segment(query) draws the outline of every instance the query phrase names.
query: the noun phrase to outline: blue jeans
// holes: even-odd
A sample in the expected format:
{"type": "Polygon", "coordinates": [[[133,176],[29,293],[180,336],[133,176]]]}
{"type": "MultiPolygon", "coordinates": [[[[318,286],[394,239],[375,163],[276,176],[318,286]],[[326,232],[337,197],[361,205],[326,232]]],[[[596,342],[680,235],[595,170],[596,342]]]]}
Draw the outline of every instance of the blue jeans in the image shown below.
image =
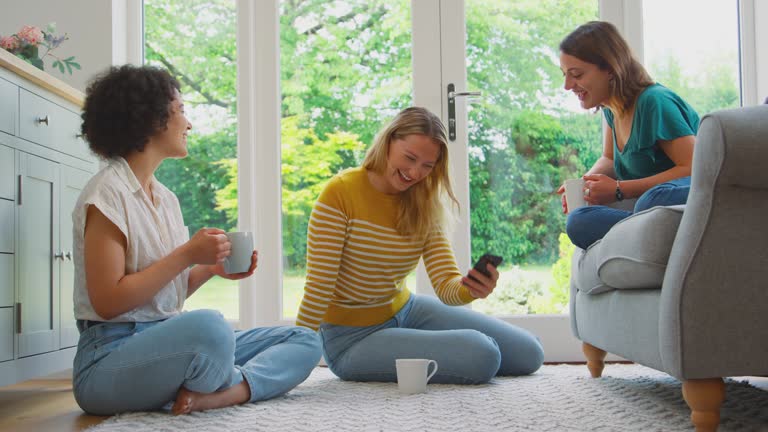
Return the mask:
{"type": "Polygon", "coordinates": [[[617,223],[635,213],[649,209],[656,206],[665,206],[685,204],[689,193],[691,177],[684,177],[654,186],[639,197],[632,211],[619,210],[606,206],[597,205],[581,207],[569,213],[566,222],[566,232],[573,244],[582,249],[586,249],[596,241],[602,239],[609,230],[617,223]]]}
{"type": "Polygon", "coordinates": [[[379,325],[359,327],[322,324],[320,330],[323,342],[325,360],[332,372],[344,380],[396,382],[395,360],[399,358],[424,358],[437,360],[438,370],[431,383],[476,384],[486,383],[495,375],[522,375],[534,373],[543,363],[543,349],[538,339],[530,333],[496,318],[490,317],[463,307],[449,306],[432,297],[412,295],[410,299],[394,317],[379,325]]]}
{"type": "Polygon", "coordinates": [[[194,392],[209,393],[226,389],[245,380],[250,388],[251,402],[271,398],[287,392],[306,379],[316,365],[322,353],[320,339],[314,331],[300,327],[274,327],[235,332],[220,313],[212,310],[195,310],[163,321],[85,324],[84,320],[77,323],[81,333],[74,362],[73,387],[75,398],[82,409],[90,414],[109,415],[122,412],[156,410],[169,406],[182,386],[194,392]]]}

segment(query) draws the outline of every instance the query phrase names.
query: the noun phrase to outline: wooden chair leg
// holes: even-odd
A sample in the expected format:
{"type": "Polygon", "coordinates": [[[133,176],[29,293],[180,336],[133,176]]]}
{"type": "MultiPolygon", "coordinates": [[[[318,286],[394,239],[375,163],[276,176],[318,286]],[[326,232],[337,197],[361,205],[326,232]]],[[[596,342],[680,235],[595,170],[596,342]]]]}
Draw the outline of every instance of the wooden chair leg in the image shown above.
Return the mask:
{"type": "Polygon", "coordinates": [[[725,386],[722,378],[711,378],[709,379],[696,379],[684,381],[682,386],[683,396],[688,405],[691,409],[691,420],[695,427],[696,432],[710,432],[716,431],[720,421],[720,408],[725,396],[725,386]]]}
{"type": "Polygon", "coordinates": [[[583,341],[582,350],[587,359],[587,366],[592,377],[596,378],[600,377],[604,368],[604,360],[606,356],[606,352],[583,341]]]}

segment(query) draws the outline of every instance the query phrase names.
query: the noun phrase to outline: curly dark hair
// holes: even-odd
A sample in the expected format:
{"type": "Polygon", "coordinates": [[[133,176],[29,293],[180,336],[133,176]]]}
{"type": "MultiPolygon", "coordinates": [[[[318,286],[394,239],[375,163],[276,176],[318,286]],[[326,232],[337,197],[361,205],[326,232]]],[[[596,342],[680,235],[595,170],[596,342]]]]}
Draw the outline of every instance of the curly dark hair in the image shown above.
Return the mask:
{"type": "Polygon", "coordinates": [[[93,80],[87,88],[85,102],[83,107],[81,132],[87,140],[92,151],[98,155],[108,159],[126,156],[135,151],[142,152],[150,137],[165,128],[170,115],[169,106],[180,87],[179,82],[165,69],[148,66],[123,65],[113,67],[93,80]]]}

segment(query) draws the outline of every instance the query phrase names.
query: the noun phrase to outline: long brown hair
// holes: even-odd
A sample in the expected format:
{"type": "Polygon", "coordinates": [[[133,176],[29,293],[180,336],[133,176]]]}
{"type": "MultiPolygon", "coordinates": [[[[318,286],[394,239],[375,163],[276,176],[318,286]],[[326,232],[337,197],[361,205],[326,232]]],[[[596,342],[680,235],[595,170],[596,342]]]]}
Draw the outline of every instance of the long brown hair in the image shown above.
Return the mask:
{"type": "Polygon", "coordinates": [[[400,139],[413,134],[423,135],[432,139],[440,148],[439,156],[433,168],[425,178],[400,194],[401,201],[396,228],[399,234],[424,238],[430,231],[442,229],[445,213],[443,197],[447,196],[458,208],[458,202],[452,190],[448,173],[448,142],[445,128],[440,119],[425,108],[411,107],[403,110],[382,130],[378,133],[372,146],[368,149],[362,166],[366,169],[382,175],[387,168],[390,145],[393,140],[400,139]]]}
{"type": "Polygon", "coordinates": [[[602,70],[606,70],[612,72],[611,95],[607,105],[612,111],[622,114],[633,106],[639,94],[648,86],[653,84],[653,80],[639,61],[637,61],[627,43],[613,24],[602,21],[591,21],[580,26],[572,32],[561,42],[559,47],[561,52],[597,66],[602,70]]]}

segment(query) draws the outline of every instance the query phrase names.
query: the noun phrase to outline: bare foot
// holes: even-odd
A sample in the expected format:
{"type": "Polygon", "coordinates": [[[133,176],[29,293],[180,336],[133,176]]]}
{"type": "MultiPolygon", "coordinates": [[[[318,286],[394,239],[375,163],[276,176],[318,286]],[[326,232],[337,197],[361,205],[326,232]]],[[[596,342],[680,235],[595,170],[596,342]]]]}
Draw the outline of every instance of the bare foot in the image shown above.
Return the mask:
{"type": "Polygon", "coordinates": [[[189,390],[183,387],[178,392],[171,412],[175,415],[187,414],[191,412],[225,407],[244,403],[250,399],[250,391],[246,382],[244,381],[236,385],[225,390],[212,393],[200,393],[189,390]]]}

